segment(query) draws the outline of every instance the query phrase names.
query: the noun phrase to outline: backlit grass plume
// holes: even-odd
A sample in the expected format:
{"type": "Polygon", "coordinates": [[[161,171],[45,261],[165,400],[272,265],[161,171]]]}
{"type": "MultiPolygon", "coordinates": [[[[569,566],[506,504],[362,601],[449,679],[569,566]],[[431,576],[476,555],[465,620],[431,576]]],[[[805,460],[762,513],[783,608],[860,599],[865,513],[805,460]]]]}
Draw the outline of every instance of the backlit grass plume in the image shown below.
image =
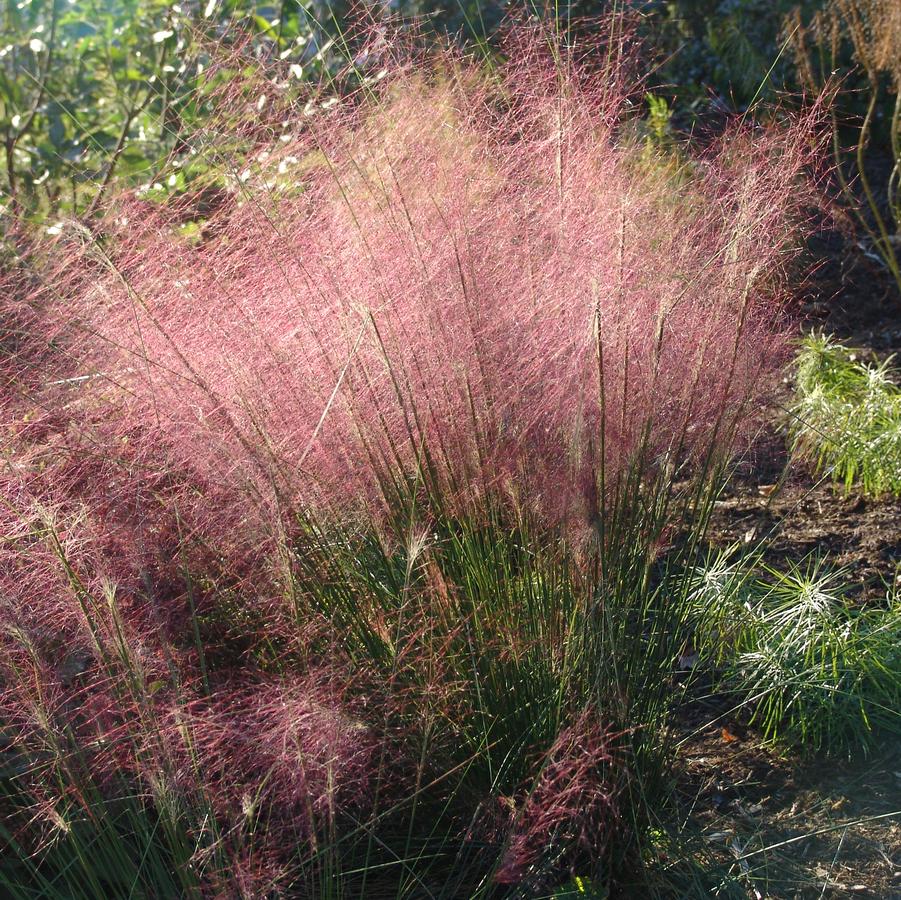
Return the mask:
{"type": "Polygon", "coordinates": [[[307,116],[293,108],[297,130],[235,162],[234,198],[204,226],[210,237],[195,247],[174,236],[168,209],[126,200],[110,212],[103,239],[74,232],[56,250],[88,283],[67,306],[91,340],[72,341],[85,369],[103,374],[139,420],[156,430],[174,459],[209,479],[244,485],[274,515],[298,508],[388,507],[415,482],[462,504],[488,490],[511,491],[552,518],[591,516],[601,473],[611,483],[637,451],[676,466],[726,440],[745,417],[747,400],[782,352],[777,334],[785,253],[796,239],[796,183],[810,155],[807,131],[789,129],[777,135],[737,128],[695,162],[677,197],[636,154],[624,126],[630,97],[624,63],[600,50],[556,62],[539,36],[518,36],[506,67],[493,79],[461,59],[397,69],[359,94],[307,116]]]}

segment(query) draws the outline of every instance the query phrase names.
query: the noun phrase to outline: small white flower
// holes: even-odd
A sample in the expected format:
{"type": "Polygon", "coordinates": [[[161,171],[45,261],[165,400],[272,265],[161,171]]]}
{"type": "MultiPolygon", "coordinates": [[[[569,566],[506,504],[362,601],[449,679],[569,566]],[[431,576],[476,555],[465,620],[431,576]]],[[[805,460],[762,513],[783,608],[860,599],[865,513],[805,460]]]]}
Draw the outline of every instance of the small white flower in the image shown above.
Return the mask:
{"type": "Polygon", "coordinates": [[[37,38],[32,38],[29,42],[29,47],[35,54],[40,53],[46,50],[46,44],[41,40],[37,38]]]}
{"type": "Polygon", "coordinates": [[[152,34],[152,39],[155,44],[161,43],[170,37],[175,33],[171,30],[165,29],[167,30],[161,30],[156,32],[152,34]]]}
{"type": "Polygon", "coordinates": [[[278,170],[278,174],[284,174],[290,166],[296,164],[298,161],[296,157],[292,156],[287,156],[279,163],[278,170]]]}

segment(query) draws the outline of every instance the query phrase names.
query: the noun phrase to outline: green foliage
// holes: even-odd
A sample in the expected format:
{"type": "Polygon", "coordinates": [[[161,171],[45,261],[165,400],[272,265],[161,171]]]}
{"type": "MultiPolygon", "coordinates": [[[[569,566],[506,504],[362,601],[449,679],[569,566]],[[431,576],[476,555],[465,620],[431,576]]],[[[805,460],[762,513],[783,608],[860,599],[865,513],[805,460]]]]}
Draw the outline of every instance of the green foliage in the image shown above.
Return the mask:
{"type": "Polygon", "coordinates": [[[828,471],[848,490],[855,486],[872,495],[901,494],[901,390],[895,382],[891,357],[875,367],[863,364],[851,350],[825,337],[812,335],[804,339],[797,361],[796,391],[790,427],[794,452],[800,458],[812,461],[818,469],[828,471]]]}
{"type": "MultiPolygon", "coordinates": [[[[341,36],[351,14],[351,4],[322,2],[269,4],[255,0],[212,0],[179,5],[160,0],[77,0],[32,0],[0,9],[0,27],[5,43],[0,49],[0,218],[38,220],[93,212],[112,182],[145,185],[152,200],[183,192],[197,180],[221,184],[216,147],[194,146],[191,135],[214,122],[217,113],[209,73],[212,60],[245,33],[252,35],[251,57],[279,61],[287,83],[300,79],[309,84],[329,84],[350,56],[341,36]]],[[[662,73],[665,81],[676,84],[679,103],[706,97],[708,84],[740,104],[748,102],[762,84],[766,90],[782,85],[784,69],[766,73],[779,51],[778,24],[789,6],[746,0],[688,3],[678,0],[654,1],[646,5],[649,41],[665,55],[674,54],[662,73]]],[[[426,26],[486,46],[503,18],[503,4],[462,2],[448,6],[424,0],[406,0],[392,7],[404,16],[421,16],[426,26]]],[[[606,4],[576,2],[553,8],[561,28],[577,16],[596,15],[606,4]]],[[[667,133],[663,95],[657,95],[647,125],[655,141],[667,133]]],[[[551,15],[545,4],[526,4],[527,12],[541,16],[551,15]]],[[[218,71],[221,81],[236,77],[236,71],[218,71]]]]}
{"type": "MultiPolygon", "coordinates": [[[[543,758],[563,730],[586,710],[596,710],[618,738],[608,778],[616,790],[622,791],[625,828],[608,858],[586,859],[582,871],[596,881],[597,892],[613,872],[631,860],[665,805],[671,746],[665,724],[681,693],[671,679],[693,598],[685,566],[695,550],[714,494],[713,481],[699,480],[687,495],[673,490],[666,477],[644,482],[638,469],[606,510],[603,532],[577,551],[562,534],[544,532],[522,511],[514,517],[495,506],[470,520],[438,514],[427,529],[414,525],[420,515],[412,498],[378,534],[305,523],[305,536],[295,549],[297,622],[324,621],[325,644],[317,651],[349,657],[358,673],[406,699],[398,726],[417,736],[417,755],[430,760],[453,795],[445,811],[429,821],[429,831],[447,841],[446,820],[471,818],[473,805],[486,796],[515,797],[535,778],[534,760],[543,758]],[[688,525],[687,539],[662,560],[654,551],[671,516],[688,525]]],[[[548,866],[569,850],[548,837],[548,866]]]]}
{"type": "Polygon", "coordinates": [[[666,98],[648,92],[646,96],[649,111],[646,122],[648,147],[668,148],[670,142],[671,130],[670,124],[672,116],[672,111],[666,98]]]}
{"type": "MultiPolygon", "coordinates": [[[[203,154],[189,144],[193,128],[216,117],[209,70],[211,60],[244,34],[251,35],[253,53],[263,58],[278,58],[287,78],[321,79],[330,73],[324,30],[297,4],[284,4],[279,8],[238,0],[210,0],[203,8],[154,0],[77,0],[35,0],[2,6],[0,28],[6,45],[0,48],[0,135],[4,151],[0,164],[0,213],[18,219],[91,212],[115,176],[131,183],[154,184],[154,176],[168,160],[172,173],[157,189],[162,194],[185,189],[185,182],[208,167],[203,154]]],[[[217,82],[235,78],[236,72],[218,71],[217,82]]]]}
{"type": "Polygon", "coordinates": [[[784,572],[765,567],[759,575],[752,564],[737,562],[726,552],[695,573],[697,641],[718,667],[722,685],[734,691],[752,711],[752,721],[759,725],[767,742],[792,745],[802,751],[839,754],[870,750],[881,736],[901,734],[901,599],[893,588],[882,606],[854,607],[843,571],[829,571],[819,560],[791,566],[784,572]]]}
{"type": "MultiPolygon", "coordinates": [[[[299,85],[337,89],[335,77],[353,55],[344,38],[352,4],[323,2],[270,4],[259,0],[198,0],[180,5],[161,0],[30,0],[0,8],[0,141],[0,224],[91,214],[114,182],[142,186],[146,198],[160,202],[189,189],[221,188],[229,173],[221,171],[222,141],[236,142],[234,123],[217,122],[216,87],[254,75],[221,63],[248,37],[242,60],[256,71],[256,60],[263,60],[284,79],[272,91],[280,95],[299,85]],[[213,131],[220,135],[215,143],[194,136],[213,131]]],[[[397,6],[404,15],[422,15],[429,26],[483,41],[497,28],[503,10],[480,3],[461,3],[451,9],[411,0],[397,6]]]]}
{"type": "Polygon", "coordinates": [[[646,5],[648,14],[647,27],[651,31],[653,43],[661,52],[664,62],[660,80],[674,86],[670,88],[682,106],[707,103],[712,88],[721,102],[742,108],[762,96],[769,96],[792,82],[787,59],[780,57],[782,19],[795,4],[795,0],[654,0],[646,5]]]}
{"type": "Polygon", "coordinates": [[[552,896],[551,900],[576,900],[576,898],[587,898],[587,900],[605,900],[609,895],[609,891],[604,889],[598,888],[590,879],[578,877],[575,877],[570,884],[554,892],[552,896]]]}

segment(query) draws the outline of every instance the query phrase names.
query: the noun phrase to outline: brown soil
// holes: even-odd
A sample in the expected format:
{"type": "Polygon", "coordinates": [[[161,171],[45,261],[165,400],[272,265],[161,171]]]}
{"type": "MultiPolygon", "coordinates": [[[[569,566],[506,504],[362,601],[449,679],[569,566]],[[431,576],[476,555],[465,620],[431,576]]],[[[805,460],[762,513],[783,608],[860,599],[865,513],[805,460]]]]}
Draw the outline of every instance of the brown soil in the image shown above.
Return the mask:
{"type": "Polygon", "coordinates": [[[832,485],[828,479],[788,460],[782,435],[770,434],[760,440],[757,452],[765,453],[768,465],[758,468],[759,483],[739,472],[714,509],[712,539],[716,545],[725,546],[734,543],[763,544],[767,561],[777,567],[789,561],[800,562],[809,557],[827,557],[833,566],[847,568],[847,580],[862,598],[885,597],[886,585],[897,579],[901,562],[901,498],[870,499],[832,485]],[[774,472],[776,460],[782,468],[774,472]]]}
{"type": "Polygon", "coordinates": [[[867,761],[807,761],[762,749],[756,735],[726,718],[687,739],[681,750],[680,790],[684,804],[691,810],[690,826],[698,830],[714,860],[742,884],[749,897],[786,898],[866,897],[881,900],[901,900],[901,751],[890,747],[867,761]]]}

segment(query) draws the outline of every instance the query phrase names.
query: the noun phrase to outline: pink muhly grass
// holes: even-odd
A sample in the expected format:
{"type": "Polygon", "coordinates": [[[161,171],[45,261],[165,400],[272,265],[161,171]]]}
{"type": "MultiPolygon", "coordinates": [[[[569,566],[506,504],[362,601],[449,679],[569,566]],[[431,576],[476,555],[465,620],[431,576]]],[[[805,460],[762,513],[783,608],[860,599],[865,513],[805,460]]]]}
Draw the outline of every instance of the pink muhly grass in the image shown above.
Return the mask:
{"type": "MultiPolygon", "coordinates": [[[[817,159],[809,118],[767,130],[736,124],[722,142],[677,166],[648,154],[633,132],[628,102],[640,93],[629,53],[549,48],[544,34],[519,29],[508,38],[508,60],[492,78],[458,55],[397,58],[382,48],[385,75],[338,103],[285,103],[240,135],[256,143],[245,157],[221,160],[230,177],[195,244],[179,237],[177,227],[193,210],[129,195],[116,198],[96,232],[74,223],[50,246],[37,248],[42,283],[15,282],[9,320],[19,336],[0,363],[0,405],[11,448],[0,476],[0,517],[7,539],[0,557],[0,715],[33,749],[71,733],[78,748],[56,747],[56,765],[87,768],[103,792],[127,777],[150,795],[172,784],[190,804],[207,802],[225,829],[240,830],[257,816],[271,826],[257,853],[236,850],[234,883],[260,884],[283,876],[293,837],[311,844],[344,812],[366,818],[391,744],[368,723],[346,660],[316,657],[293,595],[304,587],[303,530],[340,518],[354,536],[402,521],[397,543],[429,530],[413,519],[473,513],[498,497],[531,511],[542,524],[594,524],[609,493],[633,466],[670,477],[740,443],[783,357],[787,266],[796,242],[808,165],[817,159]],[[270,132],[286,119],[287,142],[270,132]],[[201,654],[218,655],[210,674],[201,654]]],[[[607,850],[619,827],[623,771],[610,730],[587,715],[559,735],[513,821],[498,881],[522,883],[549,864],[556,871],[607,850]]],[[[413,636],[390,666],[422,669],[410,687],[399,676],[386,687],[405,712],[467,717],[476,698],[460,695],[448,652],[469,621],[434,627],[436,615],[456,614],[456,589],[438,573],[424,606],[360,613],[387,647],[400,620],[413,636]]],[[[273,87],[263,76],[223,99],[222,122],[231,124],[273,87]]],[[[36,807],[53,809],[53,792],[37,767],[30,786],[36,807]]],[[[514,630],[499,656],[525,654],[530,639],[514,630]]],[[[200,152],[210,152],[214,134],[199,137],[200,152]]]]}
{"type": "Polygon", "coordinates": [[[599,723],[592,713],[584,713],[562,731],[546,756],[530,791],[514,814],[501,863],[495,874],[497,882],[513,884],[556,876],[546,887],[559,883],[560,876],[575,876],[594,869],[598,860],[604,858],[623,829],[621,795],[624,789],[625,766],[617,750],[617,736],[599,723]]]}
{"type": "Polygon", "coordinates": [[[768,131],[737,125],[718,148],[684,165],[676,185],[645,159],[629,133],[626,102],[633,91],[626,65],[570,52],[557,64],[537,36],[521,32],[510,43],[517,53],[492,82],[461,58],[398,68],[357,98],[304,118],[288,143],[264,144],[238,166],[234,200],[207,223],[208,239],[192,247],[174,237],[165,210],[124,198],[111,212],[102,246],[89,236],[59,246],[67,264],[94,274],[72,300],[85,341],[79,349],[84,370],[102,372],[109,388],[178,468],[196,472],[206,485],[244,486],[264,532],[293,509],[347,510],[365,501],[374,512],[420,490],[468,506],[489,490],[513,494],[551,520],[591,515],[598,479],[611,486],[643,447],[647,458],[679,465],[729,443],[748,424],[748,411],[782,361],[785,259],[795,244],[804,171],[814,155],[807,122],[768,131]]]}
{"type": "MultiPolygon", "coordinates": [[[[203,847],[209,838],[201,832],[204,810],[214,813],[218,827],[247,834],[259,850],[288,859],[299,843],[313,853],[341,817],[351,814],[365,818],[374,805],[381,767],[396,764],[381,735],[358,719],[340,693],[320,676],[248,682],[239,688],[220,687],[212,696],[199,696],[187,684],[174,688],[164,680],[166,672],[145,671],[141,692],[130,692],[127,672],[106,673],[86,654],[68,674],[41,664],[35,655],[13,654],[4,646],[5,664],[2,673],[4,688],[0,693],[0,713],[5,727],[17,733],[16,751],[24,758],[16,786],[27,791],[30,808],[52,810],[64,802],[76,802],[89,817],[98,792],[109,799],[133,789],[165,805],[165,798],[183,810],[179,824],[203,847]]],[[[26,826],[22,840],[32,839],[26,826]]]]}
{"type": "Polygon", "coordinates": [[[362,815],[373,802],[382,743],[375,731],[352,714],[340,694],[320,679],[308,679],[293,683],[253,682],[236,691],[221,692],[209,701],[199,700],[173,719],[173,728],[179,728],[178,719],[184,718],[194,737],[194,750],[211,794],[230,819],[263,815],[270,825],[290,826],[299,840],[314,840],[336,816],[351,810],[362,815]]]}

